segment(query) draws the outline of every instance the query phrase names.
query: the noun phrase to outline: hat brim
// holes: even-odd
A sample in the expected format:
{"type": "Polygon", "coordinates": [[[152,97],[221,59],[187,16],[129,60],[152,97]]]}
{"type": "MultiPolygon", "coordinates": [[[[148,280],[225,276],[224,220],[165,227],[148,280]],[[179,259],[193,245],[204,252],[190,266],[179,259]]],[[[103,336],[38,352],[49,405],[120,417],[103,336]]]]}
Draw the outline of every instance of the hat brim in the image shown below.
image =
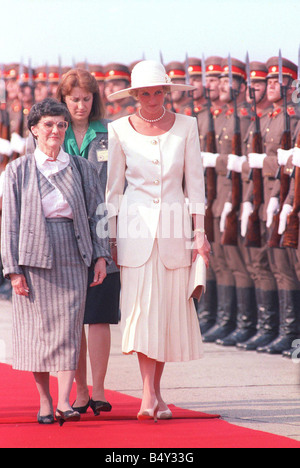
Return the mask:
{"type": "Polygon", "coordinates": [[[156,84],[152,84],[141,86],[126,88],[122,90],[115,92],[108,96],[109,101],[113,101],[123,99],[131,96],[130,92],[134,90],[142,89],[146,88],[155,87],[168,87],[173,91],[193,91],[197,88],[195,87],[190,85],[171,83],[154,83],[156,84]]]}

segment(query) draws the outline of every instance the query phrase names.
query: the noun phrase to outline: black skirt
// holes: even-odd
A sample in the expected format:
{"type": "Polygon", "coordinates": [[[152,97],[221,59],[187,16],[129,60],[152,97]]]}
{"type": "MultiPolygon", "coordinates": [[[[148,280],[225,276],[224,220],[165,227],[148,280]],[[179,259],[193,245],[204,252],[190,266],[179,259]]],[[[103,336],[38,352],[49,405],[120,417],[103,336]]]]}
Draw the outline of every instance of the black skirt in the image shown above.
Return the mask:
{"type": "MultiPolygon", "coordinates": [[[[119,320],[120,281],[120,275],[119,271],[114,273],[108,273],[102,284],[94,287],[88,287],[86,303],[85,309],[84,324],[118,324],[119,320]]],[[[94,272],[90,267],[89,272],[88,282],[89,286],[93,282],[94,272]]]]}

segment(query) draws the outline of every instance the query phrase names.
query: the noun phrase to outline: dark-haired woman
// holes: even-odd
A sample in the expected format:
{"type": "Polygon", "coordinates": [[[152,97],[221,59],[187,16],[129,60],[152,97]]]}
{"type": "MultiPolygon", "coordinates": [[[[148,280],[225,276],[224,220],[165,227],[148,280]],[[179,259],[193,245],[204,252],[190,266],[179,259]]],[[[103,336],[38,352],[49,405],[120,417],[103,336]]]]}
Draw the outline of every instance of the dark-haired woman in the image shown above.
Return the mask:
{"type": "MultiPolygon", "coordinates": [[[[120,272],[114,263],[107,268],[107,276],[104,283],[94,288],[88,288],[84,322],[88,326],[88,341],[83,328],[82,346],[78,369],[76,373],[77,397],[73,407],[81,413],[85,413],[90,405],[96,416],[102,411],[111,411],[111,406],[105,397],[105,383],[111,344],[110,324],[118,324],[120,287],[120,272]],[[91,399],[88,391],[86,366],[87,358],[87,345],[89,352],[93,383],[91,399]]],[[[71,117],[71,122],[67,130],[64,142],[64,148],[70,154],[79,155],[91,162],[96,166],[99,178],[97,182],[104,197],[106,187],[107,173],[108,138],[107,127],[108,121],[103,119],[104,107],[99,91],[99,86],[94,76],[86,70],[80,69],[72,69],[65,75],[57,91],[57,97],[59,101],[66,104],[71,117]]],[[[93,279],[92,270],[89,274],[89,285],[93,279]]]]}
{"type": "Polygon", "coordinates": [[[80,419],[79,413],[73,410],[69,401],[70,393],[79,359],[83,319],[86,297],[88,266],[94,261],[94,286],[101,284],[106,276],[106,263],[111,261],[107,239],[99,237],[96,232],[98,220],[97,208],[104,200],[98,188],[98,175],[93,165],[81,158],[75,158],[61,149],[70,119],[68,109],[56,100],[48,98],[32,107],[28,117],[28,127],[37,142],[36,150],[8,164],[5,174],[3,201],[1,251],[5,276],[10,278],[13,290],[13,368],[33,372],[40,397],[40,409],[37,422],[48,425],[54,422],[52,399],[49,388],[49,372],[58,372],[58,399],[56,418],[61,425],[66,421],[80,419]]]}

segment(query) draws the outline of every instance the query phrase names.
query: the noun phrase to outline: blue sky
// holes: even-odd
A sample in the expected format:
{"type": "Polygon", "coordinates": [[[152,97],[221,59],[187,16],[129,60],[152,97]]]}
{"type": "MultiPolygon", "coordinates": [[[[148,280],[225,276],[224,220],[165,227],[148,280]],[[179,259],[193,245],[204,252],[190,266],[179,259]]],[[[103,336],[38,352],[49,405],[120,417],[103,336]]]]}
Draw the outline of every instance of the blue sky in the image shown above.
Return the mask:
{"type": "Polygon", "coordinates": [[[19,62],[22,57],[25,65],[31,59],[33,65],[56,64],[60,55],[64,66],[87,59],[88,62],[105,64],[114,61],[128,64],[145,56],[148,59],[159,59],[160,49],[166,63],[172,60],[184,61],[186,54],[197,57],[213,55],[227,56],[229,52],[234,57],[244,60],[248,50],[251,60],[266,61],[270,56],[277,55],[280,47],[284,56],[297,63],[300,40],[299,27],[300,0],[121,0],[0,0],[1,16],[0,43],[0,63],[19,62]]]}

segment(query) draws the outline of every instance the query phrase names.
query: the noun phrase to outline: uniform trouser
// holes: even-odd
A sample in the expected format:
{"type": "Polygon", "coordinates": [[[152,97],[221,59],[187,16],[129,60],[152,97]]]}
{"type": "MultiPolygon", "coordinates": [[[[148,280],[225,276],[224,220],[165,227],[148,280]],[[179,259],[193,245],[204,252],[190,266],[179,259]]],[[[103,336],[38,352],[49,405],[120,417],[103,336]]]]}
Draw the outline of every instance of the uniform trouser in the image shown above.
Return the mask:
{"type": "Polygon", "coordinates": [[[261,229],[261,233],[262,247],[258,248],[251,247],[247,248],[247,253],[244,257],[247,269],[255,285],[255,288],[265,291],[277,291],[277,286],[275,277],[270,266],[269,261],[267,241],[267,233],[266,226],[265,222],[261,221],[260,225],[261,229]]]}
{"type": "Polygon", "coordinates": [[[254,284],[246,265],[246,258],[249,265],[250,264],[249,251],[244,245],[242,237],[239,232],[238,237],[238,246],[224,246],[224,250],[226,262],[232,273],[235,279],[235,284],[237,288],[253,288],[254,284]]]}
{"type": "Polygon", "coordinates": [[[298,247],[296,253],[296,260],[297,258],[295,269],[298,280],[299,282],[300,280],[300,230],[299,228],[299,232],[298,247]]]}
{"type": "Polygon", "coordinates": [[[300,284],[296,274],[296,270],[295,266],[297,255],[296,257],[296,252],[291,249],[269,248],[268,251],[269,264],[276,280],[278,290],[292,291],[296,291],[300,290],[300,284]]]}
{"type": "Polygon", "coordinates": [[[214,218],[214,241],[212,244],[212,251],[213,253],[211,257],[211,267],[215,275],[216,279],[218,285],[235,287],[235,278],[230,268],[229,267],[225,253],[225,249],[223,245],[221,245],[221,238],[222,236],[220,230],[220,218],[214,218]]]}

